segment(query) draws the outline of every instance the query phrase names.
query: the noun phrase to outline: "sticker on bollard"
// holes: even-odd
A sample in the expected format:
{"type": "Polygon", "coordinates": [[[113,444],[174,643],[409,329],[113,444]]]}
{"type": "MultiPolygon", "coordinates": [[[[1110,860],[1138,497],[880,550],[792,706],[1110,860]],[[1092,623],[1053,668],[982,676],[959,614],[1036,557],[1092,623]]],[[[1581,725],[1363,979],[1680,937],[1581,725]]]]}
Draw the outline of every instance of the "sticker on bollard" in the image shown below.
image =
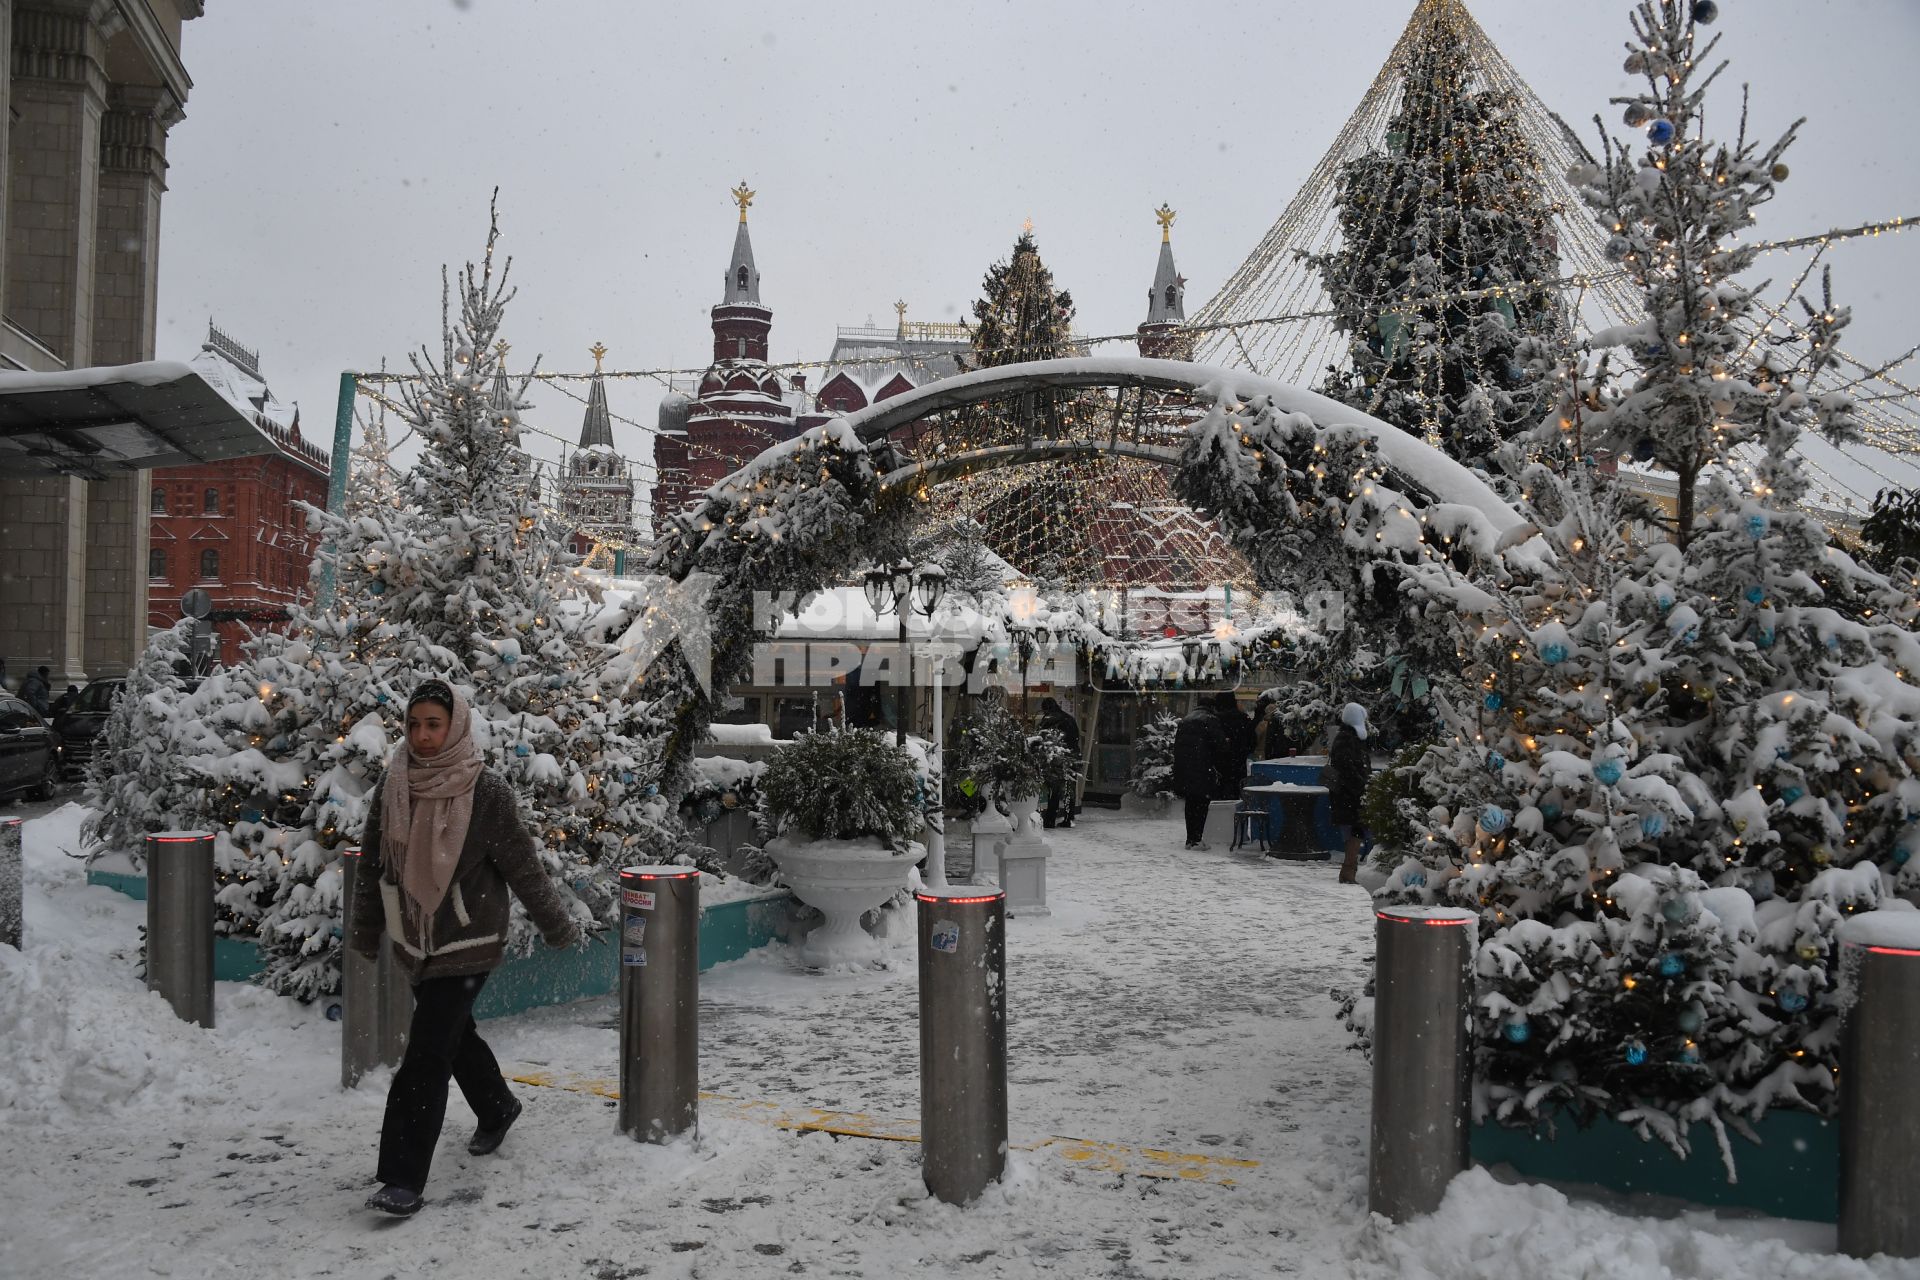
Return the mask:
{"type": "Polygon", "coordinates": [[[930,944],[935,951],[946,953],[956,953],[959,945],[960,931],[957,923],[950,920],[944,920],[936,923],[933,928],[930,939],[930,944]]]}
{"type": "Polygon", "coordinates": [[[647,963],[647,955],[644,947],[622,949],[622,966],[637,967],[645,967],[647,963]]]}
{"type": "Polygon", "coordinates": [[[629,915],[624,918],[623,938],[626,943],[636,945],[644,943],[646,935],[647,920],[640,916],[629,915]]]}
{"type": "Polygon", "coordinates": [[[624,890],[622,896],[624,904],[629,908],[645,911],[652,911],[655,907],[655,893],[647,891],[624,890]]]}

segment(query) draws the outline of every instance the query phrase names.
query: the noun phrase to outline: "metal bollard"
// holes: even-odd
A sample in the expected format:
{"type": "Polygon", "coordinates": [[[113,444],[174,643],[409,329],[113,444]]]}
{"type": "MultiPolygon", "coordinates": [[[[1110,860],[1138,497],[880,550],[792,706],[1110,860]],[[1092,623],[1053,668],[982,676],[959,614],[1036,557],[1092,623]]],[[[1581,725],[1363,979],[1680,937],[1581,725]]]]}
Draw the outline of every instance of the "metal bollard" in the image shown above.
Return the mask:
{"type": "Polygon", "coordinates": [[[1398,1222],[1435,1211],[1453,1177],[1468,1166],[1470,1153],[1471,974],[1477,919],[1473,912],[1456,908],[1387,907],[1376,912],[1376,992],[1368,1195],[1370,1210],[1398,1222]]]}
{"type": "Polygon", "coordinates": [[[1008,1124],[1005,988],[1005,894],[962,890],[917,891],[922,1143],[924,1184],[935,1197],[952,1204],[967,1204],[1004,1173],[1008,1124]]]}
{"type": "Polygon", "coordinates": [[[681,866],[626,867],[621,873],[621,1010],[619,1130],[647,1142],[664,1143],[698,1125],[698,969],[699,871],[681,866]]]}
{"type": "Polygon", "coordinates": [[[211,1029],[214,1025],[213,834],[180,831],[151,834],[145,840],[148,885],[146,955],[148,988],[162,994],[180,1018],[211,1029]]]}
{"type": "MultiPolygon", "coordinates": [[[[342,954],[342,1020],[341,1087],[353,1089],[368,1072],[380,1066],[397,1066],[404,1053],[413,1005],[411,986],[394,957],[391,942],[383,930],[377,956],[371,961],[345,948],[342,954]]],[[[360,848],[351,846],[342,851],[343,903],[352,902],[356,881],[364,869],[360,848]]]]}
{"type": "Polygon", "coordinates": [[[1876,911],[1843,921],[1839,933],[1844,1012],[1840,1048],[1839,1102],[1840,1106],[1838,1244],[1841,1253],[1864,1259],[1878,1253],[1910,1258],[1920,1256],[1920,1100],[1913,1093],[1913,1081],[1920,1072],[1920,913],[1876,911]]]}
{"type": "Polygon", "coordinates": [[[0,818],[0,944],[18,949],[23,947],[24,888],[22,850],[22,819],[10,816],[0,818]]]}

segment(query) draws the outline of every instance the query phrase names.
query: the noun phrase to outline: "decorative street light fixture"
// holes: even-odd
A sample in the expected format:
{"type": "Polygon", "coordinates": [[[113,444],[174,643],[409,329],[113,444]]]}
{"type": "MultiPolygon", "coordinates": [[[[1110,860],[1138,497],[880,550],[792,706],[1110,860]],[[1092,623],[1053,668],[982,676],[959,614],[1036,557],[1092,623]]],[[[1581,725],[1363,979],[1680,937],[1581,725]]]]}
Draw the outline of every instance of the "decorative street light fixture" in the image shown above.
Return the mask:
{"type": "Polygon", "coordinates": [[[902,561],[892,567],[878,566],[868,571],[863,581],[866,597],[877,619],[892,611],[898,615],[898,640],[906,665],[906,679],[896,679],[896,744],[904,746],[911,691],[912,667],[907,628],[909,611],[931,619],[944,596],[948,580],[945,570],[935,563],[916,568],[902,561]]]}
{"type": "MultiPolygon", "coordinates": [[[[904,745],[913,668],[906,625],[909,609],[931,620],[941,604],[948,584],[946,570],[932,562],[915,569],[903,562],[892,567],[878,566],[866,573],[863,588],[877,618],[896,611],[899,619],[899,642],[907,663],[906,679],[899,681],[896,708],[896,745],[904,745]]],[[[924,807],[927,827],[927,876],[930,886],[945,889],[943,796],[935,796],[931,805],[924,807]]],[[[944,764],[944,733],[942,704],[944,652],[936,645],[933,652],[932,755],[936,770],[944,764]]]]}

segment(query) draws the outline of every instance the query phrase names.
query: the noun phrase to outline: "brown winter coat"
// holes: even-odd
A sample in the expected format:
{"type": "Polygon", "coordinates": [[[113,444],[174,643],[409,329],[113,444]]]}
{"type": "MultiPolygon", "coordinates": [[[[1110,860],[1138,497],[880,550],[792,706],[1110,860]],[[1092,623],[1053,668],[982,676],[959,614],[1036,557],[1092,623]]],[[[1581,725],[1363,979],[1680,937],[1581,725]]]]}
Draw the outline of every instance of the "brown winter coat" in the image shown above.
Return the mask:
{"type": "Polygon", "coordinates": [[[408,912],[402,909],[401,888],[380,856],[381,783],[370,798],[362,841],[363,861],[346,914],[346,945],[357,953],[374,954],[383,931],[395,940],[395,954],[414,980],[491,972],[503,959],[510,910],[509,890],[520,899],[550,947],[565,948],[578,940],[579,931],[536,856],[533,841],[520,822],[515,798],[508,784],[493,770],[484,770],[476,782],[471,820],[461,855],[445,899],[429,924],[430,942],[413,935],[408,912]]]}

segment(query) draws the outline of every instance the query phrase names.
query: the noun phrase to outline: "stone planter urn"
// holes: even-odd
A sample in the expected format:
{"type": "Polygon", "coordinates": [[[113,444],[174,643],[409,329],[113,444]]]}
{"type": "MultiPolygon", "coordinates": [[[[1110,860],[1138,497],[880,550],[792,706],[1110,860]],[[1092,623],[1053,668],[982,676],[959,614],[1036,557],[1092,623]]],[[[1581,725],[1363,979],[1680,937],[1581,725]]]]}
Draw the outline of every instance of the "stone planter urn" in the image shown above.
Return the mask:
{"type": "Polygon", "coordinates": [[[880,944],[861,927],[862,914],[886,902],[907,886],[912,868],[924,854],[917,842],[905,853],[892,852],[877,838],[846,840],[795,840],[783,835],[769,842],[764,848],[797,898],[822,912],[825,922],[810,932],[799,950],[802,961],[816,968],[865,967],[879,956],[880,944]]]}
{"type": "Polygon", "coordinates": [[[1013,834],[1016,838],[1025,835],[1034,824],[1039,805],[1039,797],[1030,796],[1023,799],[1008,800],[1007,805],[1011,815],[1013,834]]]}

